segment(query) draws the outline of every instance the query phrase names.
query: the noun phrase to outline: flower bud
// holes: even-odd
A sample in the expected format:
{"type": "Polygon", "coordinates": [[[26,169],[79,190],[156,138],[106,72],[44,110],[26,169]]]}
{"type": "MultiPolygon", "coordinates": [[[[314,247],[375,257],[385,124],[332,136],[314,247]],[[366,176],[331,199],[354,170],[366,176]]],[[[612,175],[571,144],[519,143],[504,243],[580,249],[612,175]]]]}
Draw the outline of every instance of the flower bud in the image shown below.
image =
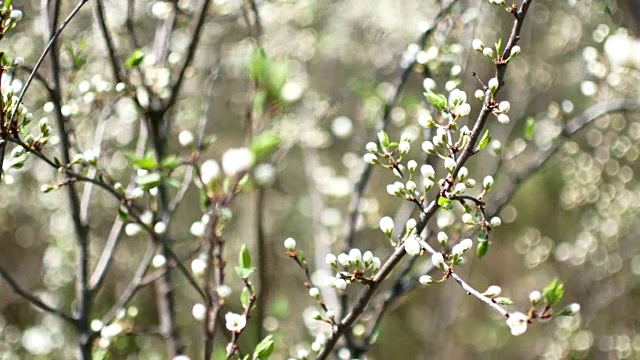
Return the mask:
{"type": "Polygon", "coordinates": [[[333,286],[337,289],[341,290],[345,290],[347,286],[347,284],[345,280],[340,278],[341,279],[336,279],[333,284],[333,286]]]}
{"type": "Polygon", "coordinates": [[[494,57],[494,53],[493,49],[489,47],[485,47],[482,52],[484,56],[489,57],[487,58],[493,59],[494,57]]]}
{"type": "Polygon", "coordinates": [[[337,265],[337,259],[335,255],[330,253],[331,254],[327,254],[325,260],[326,264],[332,267],[338,266],[337,265]]]}
{"type": "Polygon", "coordinates": [[[532,304],[534,306],[538,304],[542,298],[540,291],[535,290],[537,291],[532,291],[529,295],[529,299],[532,304]]]}
{"type": "Polygon", "coordinates": [[[342,253],[338,255],[337,259],[340,264],[345,267],[349,267],[351,263],[350,262],[350,257],[346,253],[342,253]]]}
{"type": "Polygon", "coordinates": [[[412,173],[416,170],[417,166],[417,162],[414,160],[409,160],[407,164],[407,169],[412,173]]]}
{"type": "Polygon", "coordinates": [[[493,217],[490,221],[491,226],[493,227],[497,227],[501,225],[502,223],[502,222],[501,218],[497,217],[493,217]]]}
{"type": "Polygon", "coordinates": [[[444,166],[451,174],[454,171],[457,165],[456,161],[452,158],[448,157],[444,159],[444,166]]]}
{"type": "Polygon", "coordinates": [[[404,241],[404,248],[408,255],[416,256],[420,254],[422,248],[418,241],[416,237],[413,236],[404,241]]]}
{"type": "Polygon", "coordinates": [[[373,272],[377,272],[380,269],[381,265],[381,261],[379,257],[373,257],[372,261],[371,266],[373,272]]]}
{"type": "Polygon", "coordinates": [[[415,182],[413,181],[407,181],[405,187],[408,192],[413,193],[416,189],[417,186],[415,182]]]}
{"type": "Polygon", "coordinates": [[[387,216],[381,218],[379,224],[380,229],[388,236],[390,236],[394,229],[394,222],[392,218],[387,216]]]}
{"type": "Polygon", "coordinates": [[[483,90],[482,90],[479,89],[475,91],[474,96],[477,99],[482,101],[483,99],[484,101],[485,94],[483,90]]]}
{"type": "Polygon", "coordinates": [[[503,113],[501,114],[499,114],[497,118],[499,123],[503,124],[507,124],[511,121],[510,120],[509,116],[503,113]]]}
{"type": "Polygon", "coordinates": [[[501,289],[500,287],[495,285],[492,285],[487,288],[487,289],[482,295],[487,296],[485,297],[493,298],[498,297],[501,293],[501,289]]]}
{"type": "Polygon", "coordinates": [[[373,142],[370,142],[366,144],[366,150],[370,152],[376,152],[378,149],[377,144],[373,142]]]}
{"type": "Polygon", "coordinates": [[[319,297],[320,293],[319,289],[316,287],[311,287],[309,290],[309,295],[312,297],[317,299],[319,297]]]}
{"type": "Polygon", "coordinates": [[[472,45],[473,49],[480,52],[483,51],[483,50],[485,46],[483,42],[479,39],[475,39],[472,41],[472,45]]]}
{"type": "Polygon", "coordinates": [[[483,186],[485,190],[490,190],[494,183],[494,180],[492,176],[489,175],[485,177],[483,181],[483,186]]]}
{"type": "Polygon", "coordinates": [[[356,248],[352,249],[351,249],[349,253],[349,259],[350,263],[352,263],[356,265],[361,262],[362,262],[362,254],[360,250],[356,248]]]}
{"type": "Polygon", "coordinates": [[[371,251],[367,251],[363,254],[362,259],[363,261],[367,266],[371,264],[373,259],[373,255],[371,251]]]}
{"type": "Polygon", "coordinates": [[[501,112],[505,113],[509,111],[510,109],[510,103],[507,101],[501,101],[498,106],[498,110],[501,112]]]}
{"type": "Polygon", "coordinates": [[[407,141],[401,141],[398,146],[398,149],[401,154],[407,154],[410,150],[410,143],[407,141]]]}
{"type": "Polygon", "coordinates": [[[462,221],[463,223],[471,225],[474,224],[473,217],[470,213],[464,213],[462,216],[462,221]]]}
{"type": "Polygon", "coordinates": [[[434,266],[435,267],[439,269],[444,270],[446,266],[444,259],[443,254],[437,252],[432,255],[432,263],[434,266]]]}
{"type": "Polygon", "coordinates": [[[436,153],[434,144],[430,141],[424,141],[422,144],[422,149],[425,153],[430,154],[434,154],[436,153]]]}
{"type": "Polygon", "coordinates": [[[418,124],[424,128],[428,128],[434,125],[433,117],[428,113],[423,113],[425,114],[421,114],[418,118],[418,124]]]}
{"type": "Polygon", "coordinates": [[[466,103],[464,103],[459,106],[458,106],[456,110],[456,114],[460,116],[466,116],[470,114],[471,108],[470,104],[466,103]]]}
{"type": "Polygon", "coordinates": [[[439,242],[441,246],[445,247],[448,241],[448,235],[444,232],[439,232],[437,235],[438,242],[439,242]]]}
{"type": "Polygon", "coordinates": [[[488,85],[489,89],[493,95],[494,92],[495,93],[499,86],[499,82],[497,78],[493,78],[489,80],[488,85]]]}
{"type": "Polygon", "coordinates": [[[468,169],[464,166],[460,168],[458,172],[457,179],[459,181],[465,181],[468,175],[468,169]]]}
{"type": "Polygon", "coordinates": [[[296,246],[296,242],[292,237],[288,238],[284,241],[284,246],[287,250],[291,251],[295,250],[296,246]]]}
{"type": "Polygon", "coordinates": [[[378,158],[377,160],[377,155],[372,153],[367,153],[363,156],[363,160],[367,163],[371,164],[375,164],[379,163],[378,158]]]}
{"type": "Polygon", "coordinates": [[[424,275],[419,278],[419,280],[420,284],[425,285],[431,285],[435,283],[436,282],[431,276],[427,275],[424,275]]]}
{"type": "Polygon", "coordinates": [[[521,50],[520,46],[516,45],[512,47],[510,55],[511,58],[518,56],[521,52],[521,50]]]}

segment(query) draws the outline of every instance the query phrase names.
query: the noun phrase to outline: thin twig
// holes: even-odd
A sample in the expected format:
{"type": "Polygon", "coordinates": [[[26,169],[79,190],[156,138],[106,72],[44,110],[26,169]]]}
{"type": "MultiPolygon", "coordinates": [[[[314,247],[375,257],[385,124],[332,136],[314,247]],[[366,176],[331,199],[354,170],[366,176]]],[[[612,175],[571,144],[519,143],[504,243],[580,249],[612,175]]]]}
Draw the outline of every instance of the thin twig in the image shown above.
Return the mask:
{"type": "Polygon", "coordinates": [[[0,266],[0,276],[9,284],[13,291],[33,305],[42,310],[49,313],[53,314],[70,323],[76,326],[76,319],[60,310],[54,308],[46,304],[29,291],[21,287],[18,283],[4,268],[0,266]]]}

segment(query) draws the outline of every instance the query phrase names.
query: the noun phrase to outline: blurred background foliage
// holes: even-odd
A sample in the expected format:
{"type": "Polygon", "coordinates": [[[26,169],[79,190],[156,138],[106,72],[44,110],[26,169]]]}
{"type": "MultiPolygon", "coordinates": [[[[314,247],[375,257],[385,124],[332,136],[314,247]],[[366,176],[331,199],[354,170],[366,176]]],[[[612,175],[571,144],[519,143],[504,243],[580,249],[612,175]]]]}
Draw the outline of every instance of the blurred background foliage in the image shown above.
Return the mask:
{"type": "MultiPolygon", "coordinates": [[[[263,330],[253,320],[240,345],[250,348],[265,331],[277,334],[276,359],[294,355],[311,343],[309,313],[315,306],[303,285],[305,275],[285,256],[281,240],[293,236],[317,272],[313,278],[321,285],[325,253],[342,251],[349,198],[363,166],[364,144],[370,140],[402,65],[411,60],[412,46],[440,8],[438,1],[344,0],[258,1],[266,59],[259,57],[243,17],[243,3],[238,0],[214,0],[204,26],[203,40],[172,113],[170,152],[185,158],[190,152],[177,142],[182,130],[196,131],[201,116],[209,117],[207,133],[216,139],[201,159],[219,158],[227,148],[243,146],[247,138],[245,120],[250,104],[264,115],[255,129],[270,129],[282,137],[281,149],[274,155],[275,182],[265,191],[267,290],[263,330]],[[266,84],[253,100],[248,80],[253,72],[256,82],[266,84]]],[[[513,338],[501,319],[451,282],[416,290],[396,302],[387,315],[368,358],[527,359],[611,359],[640,357],[640,289],[640,248],[638,244],[640,185],[637,180],[640,132],[639,114],[621,113],[599,119],[563,144],[551,161],[535,171],[500,212],[504,225],[496,230],[489,255],[460,269],[462,275],[479,290],[498,283],[520,308],[527,308],[527,295],[557,277],[565,283],[565,299],[582,304],[581,315],[536,324],[523,336],[513,338]]],[[[469,162],[471,177],[479,180],[498,169],[494,195],[499,193],[503,172],[514,170],[554,144],[564,124],[594,103],[614,98],[640,98],[640,49],[638,1],[568,0],[534,0],[519,44],[524,52],[511,63],[500,98],[511,101],[511,123],[505,126],[491,120],[492,151],[469,162]],[[534,119],[534,134],[527,140],[524,125],[528,116],[534,119]]],[[[0,197],[0,261],[22,285],[59,308],[70,309],[74,295],[75,251],[71,224],[63,191],[39,192],[40,185],[56,181],[56,171],[31,158],[21,170],[9,170],[0,197]]],[[[73,124],[79,153],[89,148],[99,152],[99,163],[116,179],[126,182],[133,172],[124,154],[134,150],[142,117],[132,101],[117,90],[106,59],[106,51],[90,1],[63,33],[60,40],[65,108],[73,124]],[[100,150],[95,147],[96,130],[105,132],[100,150]]],[[[445,94],[456,86],[471,94],[480,86],[474,76],[487,80],[495,70],[489,61],[470,47],[476,37],[488,44],[507,37],[513,19],[486,1],[459,1],[436,29],[426,48],[418,49],[420,60],[391,116],[390,136],[397,139],[404,130],[419,133],[416,117],[425,106],[422,97],[426,68],[438,91],[445,94]]],[[[59,319],[35,309],[0,282],[0,359],[67,359],[76,356],[74,334],[59,319]]],[[[155,30],[174,8],[171,2],[137,0],[133,25],[144,57],[140,67],[148,86],[161,95],[168,84],[169,68],[174,68],[190,37],[189,22],[195,1],[179,0],[176,29],[171,35],[167,64],[160,64],[151,56],[155,30]]],[[[166,357],[158,331],[152,286],[139,292],[119,321],[128,329],[110,341],[107,352],[112,359],[161,359],[166,357]]],[[[392,251],[377,227],[380,216],[391,215],[403,224],[410,212],[384,190],[392,175],[377,169],[365,193],[355,246],[384,258],[392,251]]],[[[123,239],[104,287],[97,295],[94,310],[97,318],[112,305],[128,282],[148,240],[141,233],[123,239]]],[[[43,48],[39,2],[15,3],[25,14],[16,31],[1,41],[7,53],[23,56],[26,64],[34,64],[43,48]]],[[[256,193],[241,194],[232,204],[233,220],[225,231],[229,263],[234,266],[238,248],[245,243],[256,253],[256,193]]],[[[199,297],[176,275],[179,327],[191,358],[201,358],[202,326],[191,314],[199,297]]],[[[177,253],[187,254],[198,245],[189,228],[202,217],[198,191],[194,187],[179,208],[171,228],[177,253]]],[[[92,262],[97,260],[116,214],[117,203],[104,192],[93,191],[91,214],[92,262]]],[[[126,28],[123,1],[105,0],[105,16],[123,62],[135,50],[126,28]]],[[[35,83],[25,99],[36,120],[53,111],[43,89],[35,83]]],[[[228,309],[239,311],[240,280],[230,275],[233,293],[227,301],[228,309]]],[[[471,120],[481,106],[472,101],[471,120]]],[[[354,336],[362,335],[362,325],[355,325],[354,336]]],[[[19,72],[16,82],[27,78],[27,72],[19,72]]],[[[422,271],[421,259],[413,272],[422,271]]],[[[173,174],[180,180],[184,168],[173,174]]]]}

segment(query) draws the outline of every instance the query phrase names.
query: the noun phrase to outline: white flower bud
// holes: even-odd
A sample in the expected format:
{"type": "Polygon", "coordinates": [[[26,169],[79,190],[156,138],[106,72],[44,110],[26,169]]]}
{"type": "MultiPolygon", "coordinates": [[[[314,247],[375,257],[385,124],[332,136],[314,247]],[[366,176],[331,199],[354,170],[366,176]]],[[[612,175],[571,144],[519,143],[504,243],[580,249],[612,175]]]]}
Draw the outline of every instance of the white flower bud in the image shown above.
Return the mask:
{"type": "Polygon", "coordinates": [[[347,284],[345,280],[340,278],[334,281],[333,286],[337,289],[341,290],[345,290],[347,286],[347,284]]]}
{"type": "Polygon", "coordinates": [[[499,123],[503,124],[507,124],[511,121],[510,120],[509,116],[503,113],[501,114],[499,114],[497,118],[499,123]]]}
{"type": "Polygon", "coordinates": [[[529,298],[530,302],[534,305],[537,305],[540,301],[542,298],[540,291],[535,290],[537,291],[533,291],[529,294],[529,298]]]}
{"type": "Polygon", "coordinates": [[[367,266],[370,265],[373,259],[373,255],[371,251],[367,251],[363,254],[362,259],[363,261],[367,266]]]}
{"type": "Polygon", "coordinates": [[[375,272],[379,270],[381,266],[381,261],[379,257],[374,257],[372,260],[372,262],[371,267],[373,272],[375,272]]]}
{"type": "Polygon", "coordinates": [[[479,39],[474,39],[472,42],[472,46],[474,50],[481,52],[484,48],[485,46],[483,42],[479,39]]]}
{"type": "Polygon", "coordinates": [[[430,285],[435,283],[434,279],[430,276],[428,275],[424,275],[419,278],[419,280],[420,284],[425,285],[430,285]]]}
{"type": "Polygon", "coordinates": [[[497,78],[493,78],[489,80],[488,85],[489,88],[492,93],[495,93],[499,86],[499,82],[497,78]]]}
{"type": "Polygon", "coordinates": [[[473,217],[470,213],[464,213],[462,216],[462,222],[469,225],[474,224],[473,217]]]}
{"type": "Polygon", "coordinates": [[[407,164],[407,168],[410,172],[414,172],[416,169],[418,164],[417,163],[415,160],[409,160],[407,164]]]}
{"type": "Polygon", "coordinates": [[[494,183],[494,180],[492,176],[489,175],[485,177],[483,181],[483,186],[485,190],[490,190],[494,183]]]}
{"type": "Polygon", "coordinates": [[[193,274],[197,277],[203,276],[207,268],[207,264],[205,260],[199,258],[195,258],[191,263],[191,270],[193,274]]]}
{"type": "Polygon", "coordinates": [[[363,156],[363,160],[367,163],[371,164],[375,164],[378,163],[377,155],[372,153],[367,153],[363,156]]]}
{"type": "Polygon", "coordinates": [[[454,257],[460,257],[462,256],[464,252],[462,246],[459,244],[457,244],[453,246],[451,253],[454,257]]]}
{"type": "Polygon", "coordinates": [[[413,193],[416,189],[417,186],[415,182],[413,181],[407,181],[405,187],[408,192],[413,193]]]}
{"type": "Polygon", "coordinates": [[[446,266],[444,259],[443,254],[437,252],[433,254],[431,259],[434,266],[435,267],[439,269],[444,270],[446,266]]]}
{"type": "Polygon", "coordinates": [[[412,218],[411,218],[407,220],[406,224],[406,228],[408,232],[409,232],[415,228],[417,224],[416,220],[412,218]]]}
{"type": "Polygon", "coordinates": [[[167,227],[165,223],[161,221],[158,221],[154,226],[154,232],[157,234],[163,234],[166,232],[167,228],[167,227]]]}
{"type": "Polygon", "coordinates": [[[454,171],[457,165],[456,161],[452,158],[448,157],[444,159],[444,166],[451,174],[454,171]]]}
{"type": "Polygon", "coordinates": [[[426,191],[430,190],[435,184],[434,180],[433,180],[426,178],[423,181],[423,186],[425,190],[426,191]]]}
{"type": "Polygon", "coordinates": [[[435,148],[434,144],[430,141],[424,141],[422,144],[422,149],[425,153],[430,154],[435,154],[435,148]]]}
{"type": "Polygon", "coordinates": [[[349,253],[349,259],[350,263],[357,264],[361,262],[362,262],[362,254],[360,250],[356,248],[352,249],[351,249],[349,253]]]}
{"type": "Polygon", "coordinates": [[[505,113],[509,111],[510,109],[510,103],[507,101],[501,101],[498,105],[498,110],[505,113]]]}
{"type": "Polygon", "coordinates": [[[366,144],[366,150],[370,152],[375,152],[379,149],[378,148],[377,144],[373,142],[370,142],[366,144]]]}
{"type": "Polygon", "coordinates": [[[470,104],[466,103],[462,103],[464,104],[459,105],[456,110],[456,114],[460,116],[466,116],[470,114],[471,108],[470,104]]]}
{"type": "Polygon", "coordinates": [[[392,218],[387,216],[381,218],[379,224],[380,229],[388,236],[390,236],[394,229],[394,222],[392,218]]]}
{"type": "Polygon", "coordinates": [[[432,126],[434,122],[433,121],[432,115],[428,113],[422,113],[418,118],[418,124],[424,128],[428,128],[432,126]]]}
{"type": "Polygon", "coordinates": [[[350,259],[348,254],[344,253],[340,253],[337,258],[339,263],[343,266],[345,267],[349,267],[351,263],[350,264],[350,259]]]}
{"type": "Polygon", "coordinates": [[[466,102],[467,97],[465,92],[461,90],[458,89],[454,89],[450,94],[450,99],[453,104],[461,104],[465,102],[466,102]]]}
{"type": "Polygon", "coordinates": [[[410,150],[410,143],[407,141],[401,141],[398,146],[398,150],[399,150],[401,154],[407,154],[410,150]]]}
{"type": "Polygon", "coordinates": [[[439,232],[437,235],[438,242],[439,242],[441,246],[445,247],[448,241],[448,235],[444,232],[439,232]]]}
{"type": "Polygon", "coordinates": [[[474,96],[477,99],[482,101],[483,99],[484,101],[485,94],[483,90],[479,89],[475,91],[474,96]]]}
{"type": "Polygon", "coordinates": [[[482,294],[487,297],[492,298],[498,297],[501,293],[501,289],[500,287],[495,285],[492,285],[487,288],[487,290],[482,294]]]}
{"type": "Polygon", "coordinates": [[[452,191],[456,194],[463,194],[467,189],[465,184],[463,183],[457,183],[454,188],[454,191],[452,191]]]}
{"type": "Polygon", "coordinates": [[[416,238],[413,236],[404,241],[404,248],[408,255],[416,256],[419,255],[421,251],[421,246],[416,238]]]}
{"type": "Polygon", "coordinates": [[[493,49],[489,47],[485,47],[482,52],[484,56],[485,56],[492,59],[494,58],[494,53],[493,49]]]}
{"type": "Polygon", "coordinates": [[[465,181],[468,175],[468,169],[464,166],[460,168],[458,172],[457,179],[459,181],[465,181]]]}
{"type": "Polygon", "coordinates": [[[284,242],[284,246],[287,250],[291,251],[295,250],[296,246],[296,242],[293,238],[289,237],[284,242]]]}
{"type": "Polygon", "coordinates": [[[473,244],[473,242],[471,239],[467,238],[465,238],[459,243],[461,246],[463,250],[463,252],[467,252],[468,251],[472,248],[473,244]]]}
{"type": "Polygon", "coordinates": [[[412,133],[407,131],[408,132],[403,132],[401,135],[401,142],[410,142],[412,141],[414,136],[413,135],[412,133]]]}
{"type": "Polygon", "coordinates": [[[330,253],[331,254],[327,254],[325,260],[326,264],[333,267],[337,265],[337,259],[335,255],[330,253]]]}
{"type": "Polygon", "coordinates": [[[18,10],[12,10],[10,14],[10,19],[15,21],[17,22],[21,20],[23,15],[22,11],[18,10]]]}
{"type": "Polygon", "coordinates": [[[572,303],[566,307],[566,311],[568,316],[572,316],[580,312],[581,307],[580,306],[578,303],[572,303]]]}
{"type": "Polygon", "coordinates": [[[501,225],[502,223],[502,222],[501,218],[497,217],[493,217],[490,221],[491,226],[493,227],[497,227],[501,225]]]}
{"type": "Polygon", "coordinates": [[[204,162],[200,167],[200,174],[203,184],[209,184],[215,180],[218,179],[221,173],[219,164],[215,160],[211,159],[204,162]]]}
{"type": "Polygon", "coordinates": [[[435,172],[434,168],[430,165],[422,165],[420,170],[422,175],[425,179],[434,179],[435,177],[435,172]]]}
{"type": "Polygon", "coordinates": [[[24,58],[22,57],[16,57],[13,62],[13,65],[17,67],[19,67],[24,65],[24,58]]]}
{"type": "Polygon", "coordinates": [[[521,50],[520,46],[516,45],[514,46],[513,46],[511,50],[510,57],[514,57],[518,56],[521,52],[521,50]]]}
{"type": "Polygon", "coordinates": [[[311,287],[309,290],[309,295],[314,298],[318,298],[318,297],[320,294],[320,292],[318,288],[316,287],[311,287]]]}
{"type": "Polygon", "coordinates": [[[186,147],[193,145],[195,138],[192,132],[187,130],[183,130],[179,133],[178,137],[178,141],[181,146],[186,147]]]}
{"type": "Polygon", "coordinates": [[[465,185],[468,187],[466,188],[474,188],[476,184],[476,180],[474,179],[468,179],[465,181],[465,185]]]}

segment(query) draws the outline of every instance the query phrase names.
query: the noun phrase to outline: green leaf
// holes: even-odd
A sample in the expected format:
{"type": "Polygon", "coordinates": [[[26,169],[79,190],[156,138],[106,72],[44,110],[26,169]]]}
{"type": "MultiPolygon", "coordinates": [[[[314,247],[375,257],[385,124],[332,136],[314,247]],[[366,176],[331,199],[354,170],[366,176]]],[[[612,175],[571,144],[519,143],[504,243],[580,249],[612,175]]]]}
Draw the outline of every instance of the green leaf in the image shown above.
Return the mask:
{"type": "Polygon", "coordinates": [[[140,65],[140,64],[143,60],[145,55],[144,54],[140,49],[135,49],[131,55],[125,62],[125,67],[128,68],[136,67],[140,65]]]}
{"type": "Polygon", "coordinates": [[[129,160],[130,164],[135,167],[140,169],[151,170],[155,170],[157,167],[157,163],[154,156],[151,152],[147,153],[144,157],[139,157],[134,154],[129,152],[130,153],[125,153],[125,157],[129,160]]]}
{"type": "Polygon", "coordinates": [[[236,274],[242,279],[246,279],[250,277],[255,270],[254,268],[245,268],[238,266],[239,267],[235,267],[236,274]]]}
{"type": "Polygon", "coordinates": [[[388,149],[389,147],[389,138],[387,134],[384,130],[382,130],[376,135],[378,136],[378,140],[382,149],[388,149]]]}
{"type": "Polygon", "coordinates": [[[487,129],[483,135],[478,145],[478,149],[481,150],[485,148],[489,143],[491,140],[491,136],[489,130],[487,129]]]}
{"type": "Polygon", "coordinates": [[[441,111],[446,110],[447,100],[446,96],[442,94],[438,94],[430,91],[428,91],[423,94],[428,102],[437,109],[441,111]]]}
{"type": "Polygon", "coordinates": [[[160,166],[163,169],[171,171],[175,170],[179,164],[179,160],[176,155],[173,155],[166,157],[161,161],[160,166]]]}
{"type": "Polygon", "coordinates": [[[257,344],[253,353],[253,360],[265,360],[269,358],[273,352],[275,348],[275,344],[272,335],[267,335],[261,342],[257,344]]]}
{"type": "Polygon", "coordinates": [[[441,196],[438,200],[438,205],[442,207],[445,210],[450,210],[453,206],[453,204],[450,199],[441,196]]]}
{"type": "Polygon", "coordinates": [[[495,43],[496,52],[496,56],[500,56],[502,53],[502,41],[500,38],[496,44],[495,43]]]}
{"type": "Polygon", "coordinates": [[[4,8],[7,8],[11,6],[12,4],[12,0],[5,0],[4,3],[4,8]]]}
{"type": "Polygon", "coordinates": [[[251,257],[249,251],[246,246],[247,245],[243,244],[240,250],[239,257],[239,266],[245,268],[251,268],[251,257]]]}
{"type": "Polygon", "coordinates": [[[535,123],[535,119],[532,117],[528,117],[526,120],[525,124],[524,133],[524,138],[528,141],[532,139],[534,128],[535,123]]]}
{"type": "Polygon", "coordinates": [[[128,213],[123,210],[123,209],[119,207],[117,210],[118,218],[123,221],[127,221],[129,217],[128,213]]]}
{"type": "Polygon", "coordinates": [[[489,242],[487,241],[481,241],[480,243],[479,241],[476,250],[476,256],[479,258],[481,258],[485,256],[488,250],[489,246],[489,242]]]}
{"type": "Polygon", "coordinates": [[[279,135],[274,132],[268,131],[260,134],[252,139],[249,145],[249,148],[253,154],[256,161],[260,161],[279,149],[281,143],[281,139],[279,135]]]}
{"type": "Polygon", "coordinates": [[[558,302],[561,300],[564,294],[564,286],[557,278],[552,280],[550,284],[543,290],[543,296],[545,303],[550,306],[554,306],[558,302]]]}
{"type": "Polygon", "coordinates": [[[246,310],[249,305],[249,292],[247,288],[245,287],[244,287],[241,293],[240,299],[242,307],[246,310]]]}
{"type": "Polygon", "coordinates": [[[158,173],[149,173],[149,174],[142,176],[136,178],[136,183],[144,190],[149,190],[152,188],[156,187],[162,183],[162,176],[158,173]]]}

